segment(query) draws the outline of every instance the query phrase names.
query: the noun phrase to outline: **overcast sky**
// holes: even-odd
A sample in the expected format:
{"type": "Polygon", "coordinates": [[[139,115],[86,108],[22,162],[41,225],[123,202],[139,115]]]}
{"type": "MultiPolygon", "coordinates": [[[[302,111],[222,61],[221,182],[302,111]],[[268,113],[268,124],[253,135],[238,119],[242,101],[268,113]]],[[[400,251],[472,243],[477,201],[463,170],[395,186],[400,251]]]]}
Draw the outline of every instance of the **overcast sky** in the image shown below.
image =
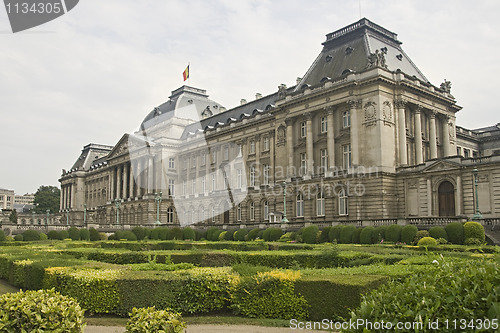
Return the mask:
{"type": "Polygon", "coordinates": [[[120,0],[82,0],[74,9],[58,19],[24,32],[12,34],[5,10],[0,7],[0,157],[0,188],[14,189],[18,194],[35,191],[41,185],[57,185],[62,169],[70,169],[85,144],[92,143],[114,145],[124,133],[133,131],[152,108],[166,101],[171,92],[183,84],[182,73],[189,61],[191,65],[190,85],[207,90],[210,98],[229,108],[236,106],[242,98],[252,100],[258,91],[265,95],[275,92],[279,84],[294,85],[297,77],[303,76],[320,51],[326,34],[359,20],[361,15],[397,34],[404,50],[431,83],[437,86],[446,79],[452,82],[452,93],[463,108],[457,115],[457,125],[469,128],[485,127],[500,122],[494,97],[498,94],[497,80],[500,75],[499,47],[500,1],[411,0],[354,0],[306,1],[302,0],[268,1],[120,0]]]}

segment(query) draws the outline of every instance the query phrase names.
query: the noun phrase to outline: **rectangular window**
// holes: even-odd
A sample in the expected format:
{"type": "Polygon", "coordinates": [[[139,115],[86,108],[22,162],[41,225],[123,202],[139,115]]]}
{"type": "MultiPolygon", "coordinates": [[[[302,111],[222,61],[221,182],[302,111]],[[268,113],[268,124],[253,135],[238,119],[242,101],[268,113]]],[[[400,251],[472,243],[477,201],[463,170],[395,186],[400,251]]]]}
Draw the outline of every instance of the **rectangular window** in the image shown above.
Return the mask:
{"type": "Polygon", "coordinates": [[[264,164],[263,169],[264,170],[263,177],[263,185],[269,185],[269,176],[270,166],[266,164],[264,164]]]}
{"type": "Polygon", "coordinates": [[[269,137],[264,137],[264,151],[269,151],[270,149],[270,141],[269,137]]]}
{"type": "Polygon", "coordinates": [[[202,193],[206,193],[206,176],[202,176],[201,183],[201,187],[202,193]]]}
{"type": "Polygon", "coordinates": [[[351,168],[352,164],[351,145],[349,144],[347,145],[343,145],[343,168],[346,170],[350,168],[351,168]]]}
{"type": "Polygon", "coordinates": [[[215,164],[217,161],[217,153],[215,149],[214,148],[211,152],[212,158],[212,164],[215,164]]]}
{"type": "Polygon", "coordinates": [[[206,165],[206,155],[207,154],[203,153],[201,155],[201,164],[202,166],[206,165]]]}
{"type": "Polygon", "coordinates": [[[320,129],[321,133],[326,133],[327,131],[327,117],[321,117],[320,123],[321,125],[320,124],[320,129]]]}
{"type": "Polygon", "coordinates": [[[229,149],[228,147],[224,147],[224,155],[223,157],[225,161],[229,160],[229,149]]]}
{"type": "Polygon", "coordinates": [[[172,196],[174,195],[175,181],[173,179],[169,179],[168,182],[168,193],[171,197],[172,196]]]}
{"type": "Polygon", "coordinates": [[[241,221],[242,219],[242,213],[241,204],[238,204],[237,209],[237,221],[241,221]]]}
{"type": "Polygon", "coordinates": [[[187,182],[185,179],[183,182],[183,195],[187,195],[187,182]]]}
{"type": "Polygon", "coordinates": [[[250,141],[250,154],[254,154],[255,152],[255,141],[250,141]]]}
{"type": "Polygon", "coordinates": [[[187,158],[183,158],[183,169],[187,169],[187,165],[188,163],[187,158]]]}
{"type": "Polygon", "coordinates": [[[307,131],[306,122],[301,122],[300,125],[300,136],[301,138],[305,138],[307,134],[307,131]]]}
{"type": "Polygon", "coordinates": [[[348,198],[343,188],[339,193],[339,215],[346,216],[344,215],[348,215],[348,198]]]}
{"type": "Polygon", "coordinates": [[[254,166],[251,166],[250,169],[250,187],[255,187],[255,175],[256,171],[254,166]]]}
{"type": "Polygon", "coordinates": [[[194,194],[192,195],[196,194],[196,179],[192,179],[191,194],[194,194]]]}
{"type": "Polygon", "coordinates": [[[212,191],[215,191],[216,189],[216,176],[217,175],[213,174],[211,176],[212,187],[212,191]]]}
{"type": "Polygon", "coordinates": [[[324,194],[325,193],[321,192],[317,194],[317,216],[325,216],[325,199],[324,194]]]}
{"type": "Polygon", "coordinates": [[[464,147],[464,156],[465,158],[469,158],[470,156],[470,151],[469,149],[465,149],[464,147]]]}
{"type": "Polygon", "coordinates": [[[175,160],[172,156],[171,158],[170,156],[168,164],[169,169],[175,169],[175,160]]]}
{"type": "Polygon", "coordinates": [[[300,175],[305,175],[307,172],[307,164],[306,153],[300,153],[300,175]]]}
{"type": "Polygon", "coordinates": [[[237,169],[237,188],[242,188],[242,169],[237,169]]]}
{"type": "Polygon", "coordinates": [[[345,128],[350,127],[351,124],[350,111],[344,111],[343,114],[343,127],[345,128]]]}
{"type": "Polygon", "coordinates": [[[252,202],[250,203],[249,212],[249,217],[251,221],[255,220],[255,206],[254,202],[252,202]]]}
{"type": "Polygon", "coordinates": [[[320,173],[324,173],[328,168],[328,154],[327,149],[321,149],[320,152],[321,159],[320,163],[320,167],[321,167],[320,173]]]}

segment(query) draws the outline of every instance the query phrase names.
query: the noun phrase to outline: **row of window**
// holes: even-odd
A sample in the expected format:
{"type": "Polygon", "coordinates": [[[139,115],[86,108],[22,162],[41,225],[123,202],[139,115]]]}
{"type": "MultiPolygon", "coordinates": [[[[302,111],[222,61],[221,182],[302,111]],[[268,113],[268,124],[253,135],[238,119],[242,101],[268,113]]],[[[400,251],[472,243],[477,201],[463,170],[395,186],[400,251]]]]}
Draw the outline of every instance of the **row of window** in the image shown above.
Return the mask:
{"type": "MultiPolygon", "coordinates": [[[[343,128],[347,128],[351,126],[351,122],[350,111],[344,111],[342,115],[343,119],[342,120],[342,124],[343,128]]],[[[328,129],[328,121],[326,116],[324,116],[320,118],[319,127],[320,133],[327,133],[328,129]]],[[[303,120],[300,124],[300,137],[304,139],[307,135],[307,122],[303,120]]]]}
{"type": "Polygon", "coordinates": [[[457,155],[465,157],[465,158],[474,157],[474,158],[479,157],[479,152],[467,148],[457,147],[457,155]],[[471,154],[472,151],[472,156],[471,154]]]}

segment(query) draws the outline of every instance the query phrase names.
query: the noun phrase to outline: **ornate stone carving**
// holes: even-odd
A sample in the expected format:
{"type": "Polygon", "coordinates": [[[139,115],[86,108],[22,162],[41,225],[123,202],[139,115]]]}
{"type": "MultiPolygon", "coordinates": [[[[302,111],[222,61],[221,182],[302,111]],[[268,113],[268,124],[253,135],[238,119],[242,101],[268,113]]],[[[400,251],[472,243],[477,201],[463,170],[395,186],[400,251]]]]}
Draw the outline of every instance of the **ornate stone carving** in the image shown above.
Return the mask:
{"type": "Polygon", "coordinates": [[[400,108],[405,108],[408,103],[408,101],[402,98],[399,98],[394,101],[395,106],[399,109],[400,108]]]}
{"type": "Polygon", "coordinates": [[[278,127],[277,134],[277,140],[276,145],[280,146],[285,144],[286,140],[286,130],[285,126],[281,125],[278,127]]]}
{"type": "Polygon", "coordinates": [[[385,55],[383,51],[382,52],[377,49],[375,53],[371,53],[368,57],[368,68],[377,67],[387,68],[385,57],[385,55]]]}
{"type": "Polygon", "coordinates": [[[408,188],[413,189],[419,188],[418,187],[418,180],[414,179],[416,180],[409,180],[408,183],[408,188]]]}
{"type": "Polygon", "coordinates": [[[349,100],[345,103],[347,103],[351,109],[353,109],[358,108],[361,104],[361,100],[349,100]]]}
{"type": "Polygon", "coordinates": [[[325,110],[328,115],[333,114],[334,112],[334,107],[332,106],[329,106],[325,107],[325,110]]]}
{"type": "Polygon", "coordinates": [[[278,98],[281,99],[285,98],[287,94],[286,87],[286,85],[282,84],[278,86],[278,98]]]}
{"type": "Polygon", "coordinates": [[[364,107],[365,118],[365,122],[373,121],[376,120],[377,114],[376,109],[376,105],[375,103],[370,101],[371,102],[367,102],[364,107]]]}
{"type": "Polygon", "coordinates": [[[382,114],[385,121],[392,121],[392,107],[390,102],[388,101],[384,101],[382,107],[382,114]]]}
{"type": "Polygon", "coordinates": [[[451,85],[452,85],[451,81],[447,81],[446,78],[443,83],[440,84],[440,88],[446,93],[450,94],[451,92],[451,85]]]}

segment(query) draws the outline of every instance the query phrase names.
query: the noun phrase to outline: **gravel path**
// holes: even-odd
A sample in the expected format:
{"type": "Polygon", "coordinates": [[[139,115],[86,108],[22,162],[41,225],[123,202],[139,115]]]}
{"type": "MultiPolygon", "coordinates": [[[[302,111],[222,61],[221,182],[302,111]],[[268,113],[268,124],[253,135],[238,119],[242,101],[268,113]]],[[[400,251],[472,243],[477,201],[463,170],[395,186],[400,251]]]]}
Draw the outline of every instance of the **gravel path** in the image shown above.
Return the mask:
{"type": "MultiPolygon", "coordinates": [[[[267,327],[247,325],[188,325],[187,333],[290,333],[294,332],[307,333],[317,333],[323,331],[305,330],[299,330],[288,328],[283,328],[267,327]]],[[[107,326],[87,326],[85,329],[85,333],[121,333],[125,332],[125,327],[107,326]]]]}

